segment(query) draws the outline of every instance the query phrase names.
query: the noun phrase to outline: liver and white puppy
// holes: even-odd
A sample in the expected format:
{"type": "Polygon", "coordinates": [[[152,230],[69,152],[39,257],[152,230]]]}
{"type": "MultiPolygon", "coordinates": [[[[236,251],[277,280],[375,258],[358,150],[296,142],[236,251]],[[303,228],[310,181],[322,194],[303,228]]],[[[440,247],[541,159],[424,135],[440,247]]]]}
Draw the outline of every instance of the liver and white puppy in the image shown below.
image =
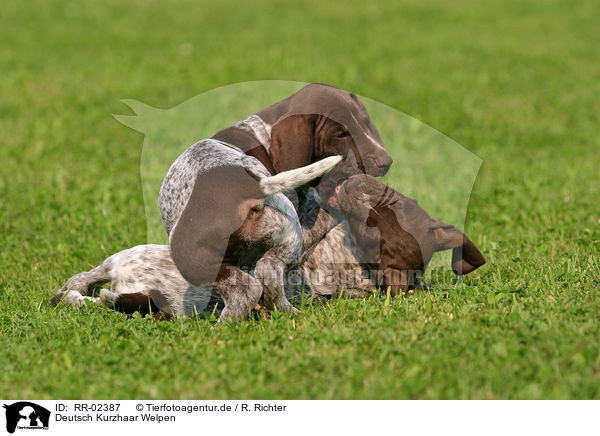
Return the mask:
{"type": "Polygon", "coordinates": [[[452,270],[457,275],[468,274],[485,263],[485,259],[472,242],[461,232],[453,226],[430,217],[414,200],[404,196],[369,175],[355,175],[336,187],[334,193],[329,199],[329,204],[339,211],[344,220],[343,226],[335,227],[315,248],[301,266],[308,279],[313,293],[317,295],[331,295],[344,288],[352,290],[371,290],[376,284],[386,290],[390,286],[392,296],[421,286],[420,279],[434,252],[452,249],[452,270]]]}
{"type": "MultiPolygon", "coordinates": [[[[229,184],[231,197],[221,198],[214,192],[215,200],[229,207],[229,214],[209,225],[199,218],[208,210],[185,209],[180,220],[189,220],[189,227],[199,226],[186,241],[176,241],[180,248],[189,246],[188,250],[201,250],[203,262],[192,266],[193,279],[204,284],[195,286],[183,277],[169,253],[168,246],[158,245],[146,245],[134,247],[111,256],[94,269],[72,276],[52,299],[52,305],[62,303],[80,305],[88,301],[107,304],[127,313],[151,311],[164,317],[206,313],[215,280],[219,275],[228,274],[230,287],[219,289],[224,305],[220,319],[227,321],[245,316],[258,301],[264,290],[265,305],[270,309],[288,303],[283,294],[270,294],[273,288],[265,288],[247,271],[239,271],[250,279],[234,275],[237,269],[231,268],[233,255],[239,260],[241,255],[229,247],[242,247],[246,264],[253,268],[259,268],[262,250],[277,252],[285,266],[298,261],[301,248],[301,235],[299,222],[293,210],[286,216],[282,212],[281,202],[289,201],[278,192],[298,187],[324,174],[340,162],[341,158],[336,156],[327,158],[305,167],[270,176],[241,173],[240,167],[222,166],[202,174],[220,187],[229,184]],[[94,290],[110,280],[111,291],[102,290],[99,298],[90,297],[94,290]],[[231,235],[227,240],[219,236],[225,231],[231,235]],[[249,250],[248,245],[255,247],[255,251],[249,250]]],[[[193,198],[201,187],[203,194],[212,188],[210,184],[198,179],[191,195],[193,198]]],[[[186,251],[180,250],[177,254],[181,263],[197,261],[195,253],[186,258],[186,251]]],[[[171,240],[179,237],[177,233],[172,233],[171,240]]]]}
{"type": "Polygon", "coordinates": [[[169,319],[175,316],[190,316],[210,313],[219,303],[219,313],[222,308],[222,301],[213,299],[212,286],[197,287],[187,282],[181,275],[170,257],[168,245],[147,244],[133,247],[119,252],[109,257],[90,271],[80,273],[70,278],[56,294],[50,302],[54,306],[60,303],[79,307],[91,301],[130,314],[137,311],[143,314],[152,313],[156,319],[169,319]],[[111,281],[110,290],[101,289],[97,298],[91,294],[98,288],[111,281]]]}

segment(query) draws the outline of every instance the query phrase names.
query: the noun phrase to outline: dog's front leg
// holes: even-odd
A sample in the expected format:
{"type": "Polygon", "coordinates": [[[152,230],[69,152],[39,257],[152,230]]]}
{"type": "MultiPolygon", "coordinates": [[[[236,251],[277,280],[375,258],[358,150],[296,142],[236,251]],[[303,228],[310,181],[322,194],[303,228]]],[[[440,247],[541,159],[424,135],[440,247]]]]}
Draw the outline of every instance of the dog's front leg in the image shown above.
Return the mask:
{"type": "Polygon", "coordinates": [[[215,283],[215,289],[223,299],[225,306],[219,318],[219,323],[224,323],[241,320],[248,316],[249,312],[258,302],[263,292],[263,287],[260,281],[236,267],[227,264],[223,264],[215,283]]]}
{"type": "Polygon", "coordinates": [[[287,248],[279,246],[270,249],[265,254],[256,264],[255,269],[255,277],[263,284],[263,293],[264,303],[268,310],[277,310],[281,312],[292,312],[296,313],[299,311],[291,305],[287,299],[284,292],[285,286],[284,282],[286,267],[288,263],[287,256],[287,248]]]}
{"type": "Polygon", "coordinates": [[[304,263],[314,250],[318,244],[327,234],[331,230],[339,224],[339,221],[324,209],[321,207],[314,222],[310,228],[302,228],[302,253],[300,261],[300,264],[304,263]]]}

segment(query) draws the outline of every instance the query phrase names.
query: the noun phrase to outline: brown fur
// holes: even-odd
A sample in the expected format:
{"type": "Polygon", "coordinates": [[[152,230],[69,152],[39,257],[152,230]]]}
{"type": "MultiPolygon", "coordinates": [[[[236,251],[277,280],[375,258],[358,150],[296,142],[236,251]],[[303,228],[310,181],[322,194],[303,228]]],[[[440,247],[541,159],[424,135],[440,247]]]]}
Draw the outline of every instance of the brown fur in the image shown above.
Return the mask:
{"type": "Polygon", "coordinates": [[[392,159],[386,151],[380,136],[365,107],[355,94],[345,92],[329,85],[319,84],[312,84],[303,88],[291,96],[264,109],[256,114],[272,127],[271,134],[271,143],[268,150],[254,138],[232,126],[219,132],[212,137],[237,146],[247,154],[256,157],[271,171],[279,172],[304,166],[329,156],[340,155],[347,159],[346,166],[352,166],[364,173],[380,176],[386,173],[392,163],[392,159]]]}
{"type": "Polygon", "coordinates": [[[341,212],[348,222],[352,234],[356,241],[356,249],[359,259],[372,270],[377,272],[377,281],[384,289],[391,288],[392,296],[401,291],[405,292],[420,286],[420,277],[435,252],[453,248],[452,267],[454,272],[459,275],[469,273],[485,263],[485,259],[472,242],[455,227],[430,217],[418,204],[415,200],[406,197],[383,184],[373,177],[365,175],[356,175],[345,181],[330,199],[330,204],[341,212]]]}

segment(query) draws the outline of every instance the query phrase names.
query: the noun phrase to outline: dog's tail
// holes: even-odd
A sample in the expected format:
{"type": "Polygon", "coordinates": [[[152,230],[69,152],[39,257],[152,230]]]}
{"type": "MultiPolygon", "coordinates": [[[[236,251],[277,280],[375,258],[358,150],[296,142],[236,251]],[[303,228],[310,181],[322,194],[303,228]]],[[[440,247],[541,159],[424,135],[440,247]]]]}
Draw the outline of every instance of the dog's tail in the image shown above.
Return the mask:
{"type": "Polygon", "coordinates": [[[297,188],[321,176],[331,170],[342,160],[342,156],[331,156],[323,159],[317,162],[307,166],[283,172],[273,176],[262,178],[260,181],[260,186],[264,194],[268,196],[281,192],[297,188]]]}

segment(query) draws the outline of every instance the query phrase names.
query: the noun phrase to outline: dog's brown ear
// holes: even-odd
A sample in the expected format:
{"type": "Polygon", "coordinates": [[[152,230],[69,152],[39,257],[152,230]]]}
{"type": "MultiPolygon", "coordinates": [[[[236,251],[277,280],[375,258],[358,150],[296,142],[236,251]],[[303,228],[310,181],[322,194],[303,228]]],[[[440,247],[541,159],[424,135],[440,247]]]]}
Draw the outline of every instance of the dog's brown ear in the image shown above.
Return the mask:
{"type": "Polygon", "coordinates": [[[246,154],[257,158],[267,169],[272,174],[276,174],[271,162],[270,157],[265,149],[255,136],[244,130],[236,127],[229,127],[216,133],[212,138],[237,146],[246,154]]]}
{"type": "Polygon", "coordinates": [[[434,220],[434,232],[437,251],[453,248],[452,259],[452,268],[454,273],[458,275],[462,275],[470,273],[485,263],[485,259],[481,253],[468,237],[453,226],[436,220],[434,220]]]}
{"type": "Polygon", "coordinates": [[[180,273],[189,282],[195,285],[201,285],[215,282],[224,258],[230,236],[241,226],[248,215],[250,209],[258,207],[262,204],[264,195],[255,177],[239,166],[224,166],[212,169],[197,176],[193,190],[187,203],[177,222],[171,232],[169,243],[171,256],[180,273]]]}
{"type": "Polygon", "coordinates": [[[269,149],[269,153],[273,166],[277,173],[305,166],[311,163],[313,158],[315,123],[315,115],[292,115],[281,119],[271,127],[271,144],[269,149]]]}

